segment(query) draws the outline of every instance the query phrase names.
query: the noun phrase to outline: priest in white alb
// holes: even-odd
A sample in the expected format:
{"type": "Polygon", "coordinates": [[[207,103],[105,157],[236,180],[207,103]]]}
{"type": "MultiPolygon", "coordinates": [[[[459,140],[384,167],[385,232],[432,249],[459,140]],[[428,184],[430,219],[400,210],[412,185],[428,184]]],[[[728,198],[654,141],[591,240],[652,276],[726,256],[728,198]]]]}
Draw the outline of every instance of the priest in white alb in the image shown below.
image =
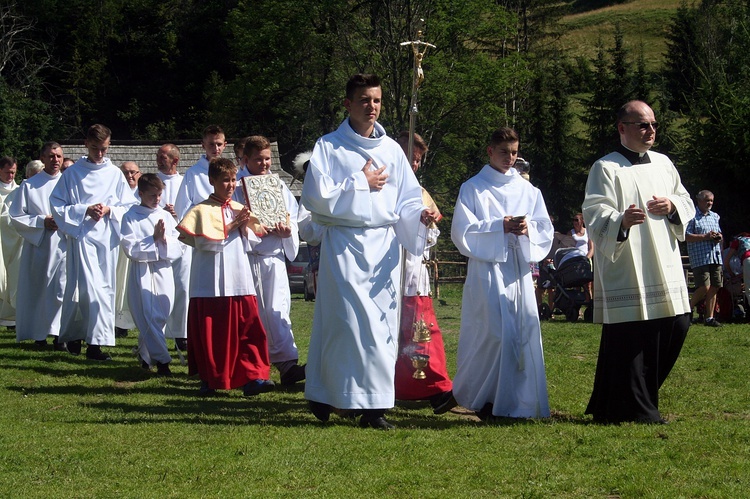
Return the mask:
{"type": "Polygon", "coordinates": [[[457,371],[453,381],[454,396],[459,404],[474,411],[483,421],[495,417],[526,418],[542,418],[550,416],[540,325],[530,264],[542,260],[552,246],[553,229],[541,192],[518,174],[513,166],[518,156],[519,138],[513,129],[502,127],[493,132],[487,149],[489,161],[480,172],[462,185],[454,212],[451,232],[452,240],[460,252],[469,259],[463,292],[460,333],[457,356],[457,371]]]}
{"type": "Polygon", "coordinates": [[[49,202],[50,194],[61,177],[60,168],[64,157],[62,147],[57,142],[48,142],[43,145],[40,155],[44,169],[22,183],[10,209],[11,223],[24,240],[20,266],[24,278],[18,282],[16,321],[16,341],[34,340],[39,347],[47,347],[47,336],[52,336],[55,349],[64,351],[65,345],[58,341],[60,326],[60,317],[66,280],[65,266],[66,238],[62,237],[52,216],[49,202]]]}

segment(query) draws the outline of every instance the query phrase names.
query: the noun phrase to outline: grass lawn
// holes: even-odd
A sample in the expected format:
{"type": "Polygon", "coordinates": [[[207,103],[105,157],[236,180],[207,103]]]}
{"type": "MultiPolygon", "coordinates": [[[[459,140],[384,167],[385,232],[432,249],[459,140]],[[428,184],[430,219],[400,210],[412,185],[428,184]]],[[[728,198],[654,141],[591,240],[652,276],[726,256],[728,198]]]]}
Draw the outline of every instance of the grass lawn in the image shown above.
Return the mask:
{"type": "MultiPolygon", "coordinates": [[[[661,411],[672,423],[666,426],[595,426],[583,413],[591,389],[599,336],[599,326],[554,320],[543,325],[552,419],[488,425],[458,411],[435,417],[424,403],[402,403],[389,413],[389,419],[399,427],[393,433],[359,429],[354,422],[333,417],[328,425],[319,424],[306,409],[301,387],[244,399],[238,390],[207,399],[196,397],[197,381],[186,376],[186,368],[176,365],[174,378],[159,379],[141,370],[129,352],[135,343],[133,335],[111,349],[114,361],[100,365],[59,352],[38,352],[31,345],[15,343],[13,332],[0,330],[0,496],[5,497],[643,497],[744,497],[750,485],[750,411],[748,405],[750,362],[750,326],[729,324],[719,330],[694,325],[677,366],[661,391],[661,411]]],[[[444,287],[436,309],[445,339],[453,373],[460,315],[460,287],[444,287]]],[[[313,305],[294,295],[293,319],[302,357],[306,353],[313,305]]]]}
{"type": "Polygon", "coordinates": [[[619,23],[623,36],[623,43],[634,61],[642,46],[647,68],[652,71],[660,69],[666,52],[666,37],[667,31],[682,0],[633,0],[566,16],[560,21],[566,31],[561,38],[561,44],[571,54],[592,60],[596,58],[598,41],[608,48],[613,47],[615,24],[619,23]]]}

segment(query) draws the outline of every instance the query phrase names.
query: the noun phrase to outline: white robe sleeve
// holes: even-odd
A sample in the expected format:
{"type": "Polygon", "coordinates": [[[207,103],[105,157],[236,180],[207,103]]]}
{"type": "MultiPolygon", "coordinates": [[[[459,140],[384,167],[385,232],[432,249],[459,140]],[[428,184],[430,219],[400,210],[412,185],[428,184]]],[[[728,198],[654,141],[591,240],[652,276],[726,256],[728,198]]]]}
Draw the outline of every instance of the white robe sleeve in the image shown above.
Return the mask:
{"type": "MultiPolygon", "coordinates": [[[[305,178],[302,193],[302,198],[310,211],[332,218],[357,222],[368,221],[372,219],[372,209],[370,199],[370,189],[364,174],[360,169],[339,182],[334,181],[331,175],[331,159],[328,154],[328,145],[320,138],[314,149],[305,178]]],[[[362,167],[367,162],[363,158],[362,167]]]]}
{"type": "Polygon", "coordinates": [[[472,187],[465,184],[461,187],[455,207],[451,229],[451,238],[459,251],[465,256],[479,260],[491,262],[507,262],[508,254],[507,240],[510,235],[504,233],[503,216],[492,216],[485,212],[484,208],[477,205],[477,199],[472,187]],[[478,218],[477,213],[483,218],[478,218]]]}
{"type": "Polygon", "coordinates": [[[66,177],[62,177],[53,190],[50,196],[50,202],[52,215],[60,231],[65,234],[75,239],[79,239],[83,232],[83,225],[86,220],[86,212],[89,205],[82,203],[77,203],[73,191],[73,186],[67,186],[66,177]]]}
{"type": "Polygon", "coordinates": [[[613,171],[604,167],[601,161],[597,161],[590,170],[585,190],[585,196],[582,209],[589,237],[593,240],[596,253],[612,262],[617,260],[623,249],[623,244],[617,240],[620,230],[623,214],[619,209],[617,202],[618,197],[613,176],[613,171]]]}
{"type": "Polygon", "coordinates": [[[34,246],[39,247],[44,239],[45,230],[44,222],[47,215],[35,215],[29,213],[29,192],[27,187],[24,182],[17,191],[15,201],[9,206],[9,212],[11,223],[20,236],[34,246]]]}
{"type": "Polygon", "coordinates": [[[667,196],[670,200],[678,213],[680,220],[679,224],[669,223],[669,229],[679,241],[685,241],[686,228],[695,215],[695,206],[689,194],[682,184],[680,176],[676,169],[673,166],[673,193],[667,196]]]}
{"type": "Polygon", "coordinates": [[[283,194],[289,216],[289,223],[292,233],[290,237],[282,239],[282,243],[286,257],[291,261],[295,259],[299,250],[299,236],[298,217],[299,205],[291,192],[286,185],[282,184],[283,194]]]}
{"type": "Polygon", "coordinates": [[[298,228],[300,237],[309,244],[315,246],[319,245],[321,242],[326,229],[326,227],[312,221],[311,212],[306,209],[304,205],[300,202],[298,210],[298,228]]]}

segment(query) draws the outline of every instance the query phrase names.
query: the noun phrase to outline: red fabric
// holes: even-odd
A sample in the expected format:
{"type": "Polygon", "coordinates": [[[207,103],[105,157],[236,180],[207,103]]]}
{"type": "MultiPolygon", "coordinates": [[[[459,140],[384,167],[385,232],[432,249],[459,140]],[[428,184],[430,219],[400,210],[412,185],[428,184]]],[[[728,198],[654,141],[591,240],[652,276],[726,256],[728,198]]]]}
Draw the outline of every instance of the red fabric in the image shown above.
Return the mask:
{"type": "Polygon", "coordinates": [[[403,298],[401,317],[399,352],[396,365],[395,382],[395,395],[397,400],[423,400],[452,389],[452,383],[447,371],[443,338],[436,319],[431,298],[427,296],[410,296],[403,298]],[[414,323],[422,318],[428,326],[431,334],[431,342],[415,343],[412,340],[414,323]],[[411,354],[424,354],[429,355],[428,365],[423,369],[426,375],[426,379],[414,379],[413,375],[415,371],[410,358],[411,354]]]}
{"type": "Polygon", "coordinates": [[[256,296],[233,296],[229,297],[190,298],[188,317],[188,366],[190,375],[199,374],[201,380],[207,382],[211,389],[229,389],[240,388],[250,381],[259,379],[268,380],[270,375],[270,364],[265,331],[259,317],[256,296]]]}

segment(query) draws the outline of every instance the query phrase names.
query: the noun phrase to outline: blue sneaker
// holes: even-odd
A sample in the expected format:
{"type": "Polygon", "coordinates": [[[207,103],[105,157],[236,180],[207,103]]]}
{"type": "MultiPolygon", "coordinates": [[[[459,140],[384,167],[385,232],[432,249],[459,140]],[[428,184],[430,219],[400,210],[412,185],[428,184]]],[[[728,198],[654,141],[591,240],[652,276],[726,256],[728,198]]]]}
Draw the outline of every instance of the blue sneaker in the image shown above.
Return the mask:
{"type": "Polygon", "coordinates": [[[243,388],[243,392],[245,396],[253,396],[271,391],[273,391],[275,387],[275,383],[270,380],[253,380],[245,384],[243,388]]]}

